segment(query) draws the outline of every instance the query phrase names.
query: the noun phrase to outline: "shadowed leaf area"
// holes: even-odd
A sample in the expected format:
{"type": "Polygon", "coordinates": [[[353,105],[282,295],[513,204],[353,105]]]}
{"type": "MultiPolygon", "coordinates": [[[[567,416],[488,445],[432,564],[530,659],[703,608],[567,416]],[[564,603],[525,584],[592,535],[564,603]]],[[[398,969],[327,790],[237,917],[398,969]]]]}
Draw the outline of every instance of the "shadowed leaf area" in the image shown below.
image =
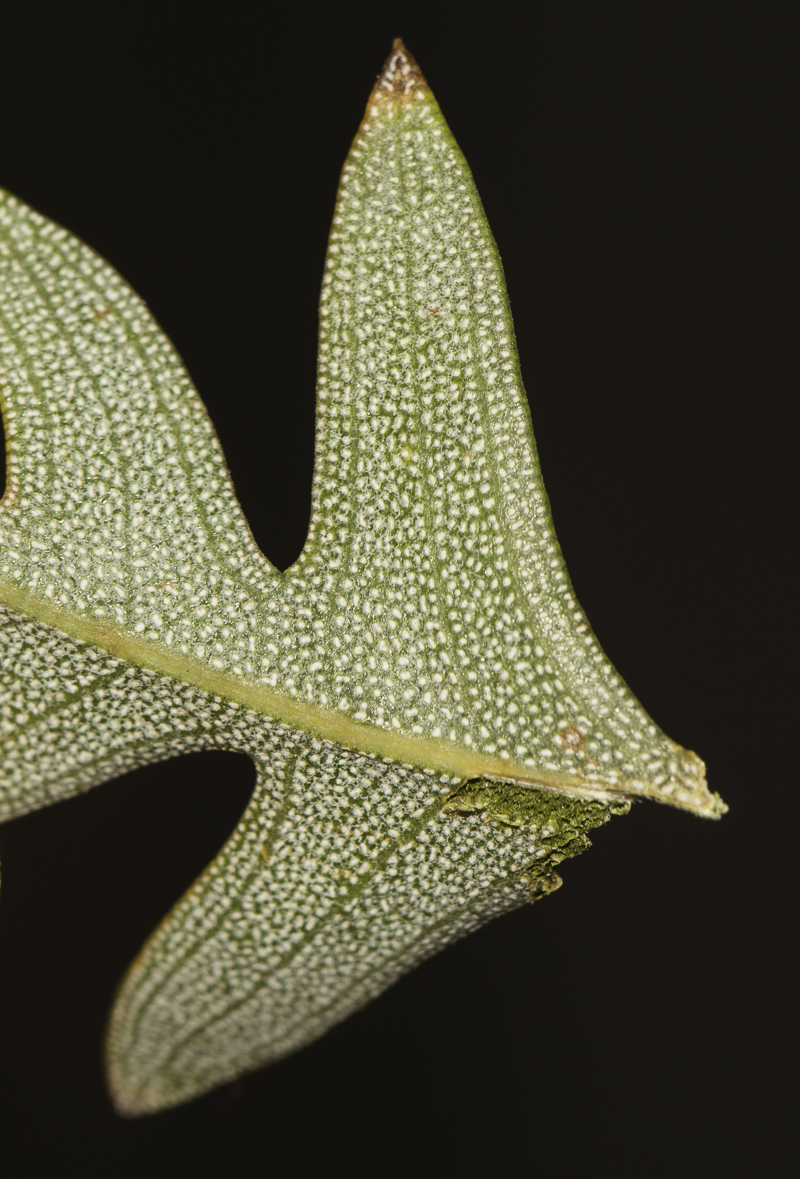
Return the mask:
{"type": "Polygon", "coordinates": [[[67,232],[5,193],[0,198],[0,386],[7,437],[8,488],[0,510],[0,818],[9,818],[79,793],[139,766],[205,748],[244,752],[257,767],[257,786],[231,838],[148,940],[119,989],[106,1037],[109,1084],[119,1111],[135,1115],[178,1104],[299,1048],[377,994],[410,967],[495,915],[545,895],[560,883],[554,866],[588,846],[587,831],[645,797],[714,818],[725,806],[706,789],[703,762],[662,733],[608,662],[575,598],[552,525],[521,380],[502,268],[470,172],[415,61],[398,41],[380,74],[342,174],[321,295],[314,481],[308,539],[295,565],[282,573],[259,552],[238,504],[214,429],[177,355],[145,306],[111,267],[67,232]]]}

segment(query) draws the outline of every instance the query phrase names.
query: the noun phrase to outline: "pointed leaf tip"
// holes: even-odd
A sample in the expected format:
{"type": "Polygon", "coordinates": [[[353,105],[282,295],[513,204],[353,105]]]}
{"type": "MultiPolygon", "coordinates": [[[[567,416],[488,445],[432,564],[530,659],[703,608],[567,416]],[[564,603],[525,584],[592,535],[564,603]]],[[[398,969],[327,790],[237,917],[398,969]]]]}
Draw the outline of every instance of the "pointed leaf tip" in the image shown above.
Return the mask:
{"type": "Polygon", "coordinates": [[[376,82],[373,92],[373,98],[406,99],[413,96],[417,91],[428,86],[427,82],[413,55],[409,52],[401,38],[394,38],[392,51],[386,60],[376,82]]]}

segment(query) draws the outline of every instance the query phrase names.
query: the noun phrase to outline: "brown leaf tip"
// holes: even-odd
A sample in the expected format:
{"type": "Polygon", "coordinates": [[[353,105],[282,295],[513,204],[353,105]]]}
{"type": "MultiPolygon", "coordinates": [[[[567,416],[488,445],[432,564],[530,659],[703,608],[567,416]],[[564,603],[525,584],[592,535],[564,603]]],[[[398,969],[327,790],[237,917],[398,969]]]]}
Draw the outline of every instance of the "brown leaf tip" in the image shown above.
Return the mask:
{"type": "Polygon", "coordinates": [[[427,88],[427,82],[415,59],[405,46],[401,38],[396,38],[393,43],[392,51],[387,59],[377,79],[373,92],[373,98],[382,98],[405,99],[413,97],[416,91],[427,88]]]}

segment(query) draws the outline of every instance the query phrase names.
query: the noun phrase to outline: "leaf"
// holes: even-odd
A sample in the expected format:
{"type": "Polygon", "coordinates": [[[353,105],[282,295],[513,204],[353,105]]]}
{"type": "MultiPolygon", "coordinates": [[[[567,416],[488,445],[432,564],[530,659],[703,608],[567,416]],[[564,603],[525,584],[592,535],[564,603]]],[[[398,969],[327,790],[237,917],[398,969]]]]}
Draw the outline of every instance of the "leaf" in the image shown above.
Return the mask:
{"type": "Polygon", "coordinates": [[[8,488],[0,510],[1,677],[0,817],[8,818],[79,792],[142,764],[208,746],[246,751],[259,771],[252,799],[233,837],[145,945],[120,989],[108,1029],[108,1071],[118,1109],[137,1114],[177,1104],[297,1048],[367,1001],[420,960],[492,916],[557,888],[554,865],[588,845],[585,832],[646,796],[713,818],[726,808],[705,786],[702,763],[658,730],[605,658],[575,598],[553,530],[521,380],[501,265],[468,169],[416,64],[399,41],[379,77],[343,172],[322,290],[315,476],[309,537],[297,565],[281,574],[258,551],[236,499],[212,425],[176,354],[142,303],[111,268],[71,235],[5,194],[0,201],[0,376],[8,449],[8,488]]]}

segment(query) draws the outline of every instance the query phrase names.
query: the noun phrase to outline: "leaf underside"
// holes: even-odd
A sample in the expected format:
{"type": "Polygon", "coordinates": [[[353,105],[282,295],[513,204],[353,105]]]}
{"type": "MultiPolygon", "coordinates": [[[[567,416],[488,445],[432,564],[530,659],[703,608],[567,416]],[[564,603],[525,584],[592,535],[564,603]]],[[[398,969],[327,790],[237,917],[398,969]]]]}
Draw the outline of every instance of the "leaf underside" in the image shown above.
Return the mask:
{"type": "Polygon", "coordinates": [[[231,840],[148,941],[123,983],[111,1016],[107,1053],[111,1089],[122,1112],[142,1113],[177,1104],[302,1045],[379,992],[415,963],[494,915],[553,890],[556,863],[589,844],[584,832],[644,796],[716,817],[725,807],[705,786],[702,762],[660,732],[607,661],[575,599],[554,533],[522,385],[501,265],[469,171],[414,60],[398,43],[377,82],[342,175],[322,288],[315,475],[310,535],[296,566],[280,574],[257,549],[238,504],[216,435],[179,359],[145,306],[110,267],[74,237],[9,196],[0,193],[0,392],[7,438],[8,488],[0,509],[0,820],[67,797],[143,764],[209,746],[248,752],[259,771],[252,800],[231,840]]]}

